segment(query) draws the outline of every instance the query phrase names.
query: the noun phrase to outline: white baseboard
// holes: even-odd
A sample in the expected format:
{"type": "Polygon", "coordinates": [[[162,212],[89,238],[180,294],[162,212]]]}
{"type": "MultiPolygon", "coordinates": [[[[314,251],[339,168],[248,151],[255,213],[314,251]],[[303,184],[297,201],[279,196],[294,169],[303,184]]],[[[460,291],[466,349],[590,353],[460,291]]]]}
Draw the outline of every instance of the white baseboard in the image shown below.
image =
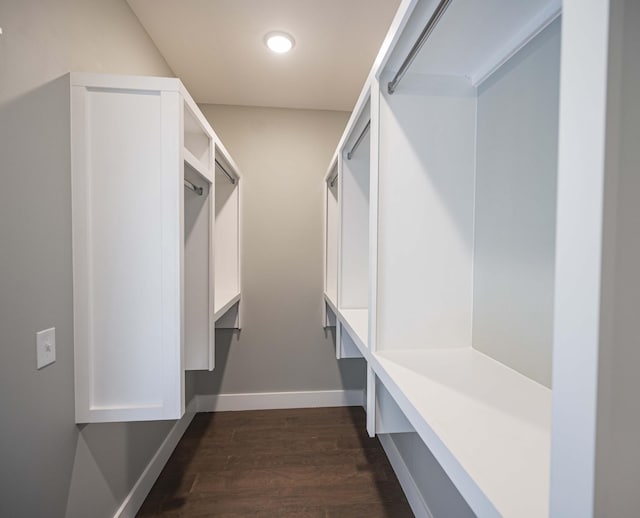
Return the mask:
{"type": "Polygon", "coordinates": [[[197,405],[195,396],[188,405],[182,418],[176,422],[167,436],[115,514],[113,518],[134,518],[145,500],[158,477],[196,413],[197,405]]]}
{"type": "Polygon", "coordinates": [[[391,437],[386,434],[380,434],[378,437],[397,477],[412,510],[416,518],[434,518],[407,466],[391,437]]]}
{"type": "Polygon", "coordinates": [[[231,411],[296,408],[330,407],[343,406],[364,406],[364,390],[329,390],[327,391],[310,391],[288,392],[225,394],[215,395],[196,395],[198,412],[231,411]]]}

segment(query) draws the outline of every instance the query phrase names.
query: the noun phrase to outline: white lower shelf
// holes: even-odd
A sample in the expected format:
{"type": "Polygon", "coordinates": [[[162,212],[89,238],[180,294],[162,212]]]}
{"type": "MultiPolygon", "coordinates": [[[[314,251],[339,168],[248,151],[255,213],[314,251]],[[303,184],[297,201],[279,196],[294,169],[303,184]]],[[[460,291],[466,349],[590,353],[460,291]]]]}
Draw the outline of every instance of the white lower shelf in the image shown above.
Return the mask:
{"type": "Polygon", "coordinates": [[[472,348],[385,351],[371,354],[371,364],[376,373],[476,514],[480,516],[539,517],[548,515],[550,458],[551,390],[535,382],[472,348]]]}
{"type": "Polygon", "coordinates": [[[215,294],[214,313],[214,322],[218,321],[228,310],[240,300],[241,296],[240,292],[235,292],[237,293],[221,294],[223,295],[215,294]]]}
{"type": "Polygon", "coordinates": [[[338,317],[357,346],[364,357],[368,359],[368,324],[369,320],[368,309],[338,309],[338,317]]]}

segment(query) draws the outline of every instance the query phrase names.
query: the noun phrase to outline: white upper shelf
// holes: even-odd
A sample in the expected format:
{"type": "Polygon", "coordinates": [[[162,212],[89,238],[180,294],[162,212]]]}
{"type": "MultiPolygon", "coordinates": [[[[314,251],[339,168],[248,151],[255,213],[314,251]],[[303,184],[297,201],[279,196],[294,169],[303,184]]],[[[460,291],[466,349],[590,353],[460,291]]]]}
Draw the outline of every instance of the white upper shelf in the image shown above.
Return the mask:
{"type": "Polygon", "coordinates": [[[551,404],[551,390],[535,382],[472,348],[450,348],[446,349],[415,349],[379,352],[372,355],[372,367],[424,441],[434,454],[473,510],[480,516],[516,516],[520,518],[548,516],[549,495],[551,404]]]}
{"type": "MultiPolygon", "coordinates": [[[[419,74],[468,77],[473,84],[479,83],[561,14],[562,0],[531,0],[523,1],[501,0],[456,0],[451,3],[411,65],[409,73],[419,74]]],[[[390,71],[396,71],[428,20],[435,3],[422,2],[416,9],[395,49],[387,66],[390,71]]]]}
{"type": "Polygon", "coordinates": [[[213,183],[213,179],[212,174],[204,164],[190,151],[185,147],[183,150],[183,155],[184,161],[187,165],[210,183],[213,183]]]}

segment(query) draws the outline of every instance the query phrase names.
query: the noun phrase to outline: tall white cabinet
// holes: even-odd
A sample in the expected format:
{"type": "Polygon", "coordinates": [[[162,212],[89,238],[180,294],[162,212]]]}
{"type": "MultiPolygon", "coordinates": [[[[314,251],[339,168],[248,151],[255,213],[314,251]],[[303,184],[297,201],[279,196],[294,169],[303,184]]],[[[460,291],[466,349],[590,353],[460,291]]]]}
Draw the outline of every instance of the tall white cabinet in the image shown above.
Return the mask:
{"type": "Polygon", "coordinates": [[[240,299],[239,252],[239,175],[237,167],[188,93],[178,79],[80,74],[70,74],[72,157],[71,162],[76,422],[96,422],[177,419],[185,412],[184,370],[211,370],[214,366],[216,321],[240,299]],[[218,180],[217,168],[224,167],[226,184],[218,180]]]}
{"type": "MultiPolygon", "coordinates": [[[[368,364],[367,405],[369,433],[417,432],[474,512],[480,516],[594,516],[599,492],[604,503],[607,494],[596,481],[596,459],[605,448],[597,446],[595,433],[625,436],[622,423],[637,430],[638,412],[632,417],[622,387],[612,369],[614,356],[597,330],[612,307],[614,284],[602,295],[599,282],[616,277],[598,257],[615,261],[601,239],[602,227],[612,244],[622,216],[613,209],[606,227],[605,186],[623,180],[616,167],[632,163],[618,144],[622,130],[637,136],[640,123],[619,101],[637,78],[629,60],[623,68],[620,63],[639,48],[630,28],[640,13],[632,2],[527,1],[405,0],[398,11],[336,152],[339,192],[337,221],[327,217],[327,235],[338,235],[338,251],[326,260],[339,263],[336,310],[337,348],[346,332],[368,364]],[[605,420],[612,408],[623,408],[616,433],[605,420]],[[351,152],[368,120],[367,137],[351,152]],[[614,390],[620,399],[597,405],[614,390]]],[[[623,342],[615,351],[631,351],[623,342]]]]}

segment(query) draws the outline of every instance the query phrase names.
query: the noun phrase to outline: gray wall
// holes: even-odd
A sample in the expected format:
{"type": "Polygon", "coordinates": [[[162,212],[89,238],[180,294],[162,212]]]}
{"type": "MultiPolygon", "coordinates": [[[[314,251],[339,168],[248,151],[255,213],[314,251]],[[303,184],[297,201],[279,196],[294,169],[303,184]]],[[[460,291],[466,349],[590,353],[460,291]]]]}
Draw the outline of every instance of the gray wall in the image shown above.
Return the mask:
{"type": "Polygon", "coordinates": [[[553,329],[557,155],[560,58],[560,19],[546,29],[481,86],[478,93],[477,124],[476,217],[475,221],[473,339],[474,347],[541,383],[550,386],[553,329]]]}
{"type": "Polygon", "coordinates": [[[70,70],[165,75],[174,75],[123,0],[1,0],[0,9],[0,93],[0,325],[0,503],[0,516],[23,517],[93,517],[112,516],[172,426],[172,422],[75,426],[74,421],[69,150],[69,101],[62,81],[52,81],[70,70]],[[35,331],[56,326],[57,362],[40,371],[36,371],[35,331]]]}
{"type": "Polygon", "coordinates": [[[216,334],[216,369],[213,373],[204,372],[197,375],[197,392],[203,394],[328,390],[364,388],[364,363],[358,360],[336,361],[333,341],[322,329],[323,239],[323,177],[349,115],[343,112],[204,105],[202,110],[240,167],[242,178],[242,332],[218,330],[216,334]]]}

